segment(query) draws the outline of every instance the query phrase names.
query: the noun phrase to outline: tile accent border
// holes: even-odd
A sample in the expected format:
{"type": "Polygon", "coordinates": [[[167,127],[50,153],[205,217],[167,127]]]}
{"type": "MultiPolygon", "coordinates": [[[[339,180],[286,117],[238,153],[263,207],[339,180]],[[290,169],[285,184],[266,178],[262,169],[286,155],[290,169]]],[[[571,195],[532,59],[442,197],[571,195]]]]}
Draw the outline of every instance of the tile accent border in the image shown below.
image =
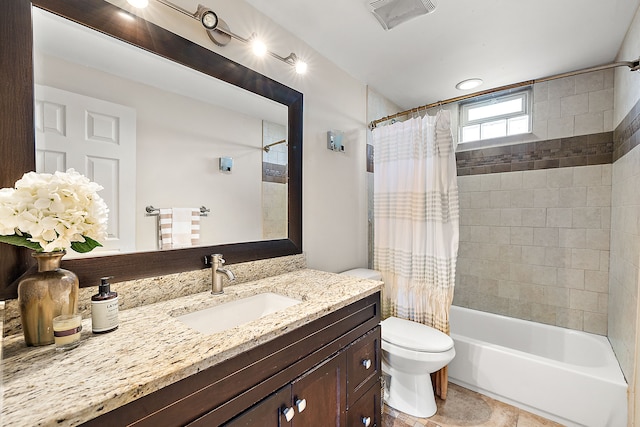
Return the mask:
{"type": "Polygon", "coordinates": [[[614,131],[593,134],[547,140],[460,152],[456,153],[457,171],[458,176],[532,170],[594,165],[612,163],[614,147],[614,131]]]}
{"type": "Polygon", "coordinates": [[[634,148],[640,144],[640,99],[613,132],[614,149],[613,154],[613,161],[616,161],[625,155],[634,148]]]}

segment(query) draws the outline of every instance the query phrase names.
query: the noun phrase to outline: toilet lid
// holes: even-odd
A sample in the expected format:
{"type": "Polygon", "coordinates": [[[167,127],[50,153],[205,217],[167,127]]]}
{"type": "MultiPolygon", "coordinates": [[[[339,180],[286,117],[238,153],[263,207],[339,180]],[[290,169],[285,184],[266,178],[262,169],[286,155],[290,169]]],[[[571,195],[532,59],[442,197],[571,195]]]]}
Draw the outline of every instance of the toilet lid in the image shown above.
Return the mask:
{"type": "Polygon", "coordinates": [[[417,351],[432,352],[443,352],[451,349],[454,345],[452,338],[444,333],[426,325],[411,321],[394,317],[391,317],[381,322],[382,330],[382,339],[392,344],[417,351]]]}

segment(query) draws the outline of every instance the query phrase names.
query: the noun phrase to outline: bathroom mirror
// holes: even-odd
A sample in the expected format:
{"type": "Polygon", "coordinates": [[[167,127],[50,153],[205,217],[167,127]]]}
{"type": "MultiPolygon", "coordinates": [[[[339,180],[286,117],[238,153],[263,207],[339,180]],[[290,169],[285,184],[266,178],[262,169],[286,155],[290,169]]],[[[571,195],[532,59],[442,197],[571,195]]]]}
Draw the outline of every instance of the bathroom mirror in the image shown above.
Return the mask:
{"type": "MultiPolygon", "coordinates": [[[[205,211],[198,220],[199,230],[197,246],[287,238],[286,221],[286,182],[267,181],[262,172],[281,165],[286,174],[287,155],[285,143],[263,150],[263,146],[287,139],[287,107],[268,98],[252,93],[38,8],[33,8],[36,153],[36,171],[51,173],[73,168],[104,187],[100,193],[109,208],[108,239],[92,252],[93,256],[156,250],[164,246],[158,237],[159,208],[179,207],[205,211]],[[221,169],[221,159],[228,159],[235,167],[221,169]],[[158,209],[148,213],[148,206],[158,209]]],[[[70,251],[66,259],[83,255],[70,251]]]]}
{"type": "MultiPolygon", "coordinates": [[[[272,240],[228,242],[223,244],[165,251],[147,251],[128,254],[67,260],[63,266],[77,273],[83,286],[94,286],[100,276],[113,275],[120,281],[204,268],[204,256],[220,251],[230,263],[301,253],[301,231],[302,94],[292,89],[137,17],[118,18],[119,8],[101,0],[69,0],[62,2],[51,0],[34,0],[33,5],[153,53],[167,60],[181,64],[201,73],[262,97],[268,102],[285,106],[287,119],[286,130],[288,137],[288,154],[287,237],[272,240]]],[[[10,50],[3,54],[3,72],[9,70],[15,81],[12,88],[3,87],[0,95],[11,96],[11,108],[4,110],[1,120],[3,127],[0,153],[16,159],[0,172],[1,186],[10,186],[25,171],[35,169],[35,156],[33,123],[34,117],[33,104],[24,105],[26,100],[33,99],[33,85],[30,94],[24,80],[24,65],[31,67],[31,36],[17,37],[10,50]]],[[[28,251],[1,244],[0,249],[0,268],[4,282],[0,283],[0,295],[5,299],[15,296],[15,280],[31,264],[28,251]]],[[[9,4],[3,2],[0,18],[4,27],[15,30],[14,35],[30,30],[31,10],[12,0],[9,4]]]]}

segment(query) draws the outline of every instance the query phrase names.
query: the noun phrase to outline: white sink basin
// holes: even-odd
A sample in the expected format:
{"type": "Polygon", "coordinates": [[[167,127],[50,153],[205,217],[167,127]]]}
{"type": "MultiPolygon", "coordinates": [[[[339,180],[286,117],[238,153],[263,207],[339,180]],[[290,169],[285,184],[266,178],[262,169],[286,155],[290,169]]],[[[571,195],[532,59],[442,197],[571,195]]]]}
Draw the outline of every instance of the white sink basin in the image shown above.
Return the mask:
{"type": "Polygon", "coordinates": [[[267,292],[236,300],[216,306],[177,317],[177,319],[193,329],[204,334],[210,334],[223,331],[245,323],[247,323],[297,304],[301,302],[300,300],[281,295],[274,293],[267,292]]]}

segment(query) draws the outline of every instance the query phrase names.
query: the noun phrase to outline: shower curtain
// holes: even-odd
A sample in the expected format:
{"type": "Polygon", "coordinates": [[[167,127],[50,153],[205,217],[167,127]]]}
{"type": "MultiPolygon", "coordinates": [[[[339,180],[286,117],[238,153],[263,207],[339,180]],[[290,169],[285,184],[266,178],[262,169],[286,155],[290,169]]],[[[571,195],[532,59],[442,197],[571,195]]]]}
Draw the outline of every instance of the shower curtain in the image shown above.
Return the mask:
{"type": "MultiPolygon", "coordinates": [[[[450,111],[441,110],[434,116],[418,117],[373,129],[374,161],[374,252],[373,267],[382,273],[385,286],[383,292],[383,317],[394,316],[420,322],[449,334],[449,310],[453,297],[459,236],[459,210],[455,153],[450,124],[450,111]]],[[[435,374],[435,393],[445,400],[447,391],[447,367],[435,374]]]]}

